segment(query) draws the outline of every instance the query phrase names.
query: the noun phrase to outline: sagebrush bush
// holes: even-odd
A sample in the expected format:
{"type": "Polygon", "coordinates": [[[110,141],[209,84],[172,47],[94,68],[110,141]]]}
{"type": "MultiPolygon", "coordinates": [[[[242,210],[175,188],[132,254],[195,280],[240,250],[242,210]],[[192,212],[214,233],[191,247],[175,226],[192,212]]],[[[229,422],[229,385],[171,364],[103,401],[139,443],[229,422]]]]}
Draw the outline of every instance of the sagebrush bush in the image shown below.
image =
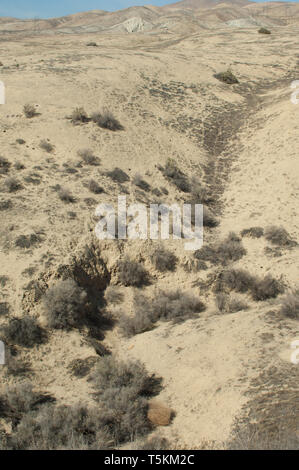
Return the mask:
{"type": "Polygon", "coordinates": [[[7,192],[12,193],[17,191],[23,189],[23,187],[19,180],[17,178],[13,177],[7,177],[4,181],[3,183],[5,188],[7,192]]]}
{"type": "Polygon", "coordinates": [[[243,257],[246,253],[246,251],[242,244],[241,240],[234,232],[230,232],[227,237],[223,240],[211,246],[207,245],[203,246],[201,249],[196,251],[194,255],[196,259],[203,261],[208,261],[215,265],[219,263],[224,265],[232,262],[237,261],[243,257]]]}
{"type": "Polygon", "coordinates": [[[30,104],[25,104],[23,108],[23,111],[26,117],[27,118],[31,118],[36,116],[37,114],[36,107],[34,105],[30,104]]]}
{"type": "Polygon", "coordinates": [[[100,159],[96,156],[94,154],[92,150],[88,149],[82,149],[78,151],[78,156],[82,159],[85,164],[89,165],[98,166],[100,163],[100,159]]]}
{"type": "Polygon", "coordinates": [[[130,180],[129,176],[122,170],[121,169],[116,167],[116,168],[113,169],[115,170],[109,171],[106,173],[114,182],[120,183],[124,183],[130,180]]]}
{"type": "Polygon", "coordinates": [[[208,207],[204,206],[203,209],[203,225],[206,227],[211,227],[211,228],[215,227],[219,225],[219,222],[215,215],[212,212],[208,207]]]}
{"type": "Polygon", "coordinates": [[[11,166],[11,163],[4,157],[0,156],[0,174],[6,174],[8,173],[11,166]]]}
{"type": "Polygon", "coordinates": [[[269,34],[267,35],[271,34],[271,31],[264,27],[261,27],[258,31],[258,33],[263,34],[269,34]]]}
{"type": "Polygon", "coordinates": [[[48,323],[49,327],[57,329],[67,329],[67,330],[79,327],[83,325],[86,314],[89,308],[88,304],[87,293],[72,279],[68,279],[66,280],[61,280],[47,290],[42,299],[44,310],[48,323]]]}
{"type": "Polygon", "coordinates": [[[246,237],[247,236],[253,238],[261,238],[264,234],[264,229],[261,227],[253,227],[246,229],[242,230],[241,235],[242,237],[246,237]]]}
{"type": "Polygon", "coordinates": [[[86,112],[83,107],[78,107],[74,109],[70,117],[71,121],[73,124],[77,124],[89,122],[90,119],[89,118],[86,112]]]}
{"type": "Polygon", "coordinates": [[[141,287],[148,284],[150,279],[149,278],[149,274],[142,264],[127,257],[124,259],[118,261],[117,265],[118,273],[118,277],[119,281],[122,285],[127,286],[141,287]]]}
{"type": "Polygon", "coordinates": [[[48,153],[52,153],[54,150],[54,145],[52,144],[47,140],[44,139],[40,141],[39,146],[40,148],[44,150],[48,153]]]}
{"type": "Polygon", "coordinates": [[[282,300],[280,311],[281,314],[289,318],[295,319],[299,319],[299,289],[296,289],[292,291],[287,293],[282,300]]]}
{"type": "Polygon", "coordinates": [[[104,192],[104,190],[95,180],[91,179],[88,184],[88,188],[92,193],[96,194],[100,194],[104,192]]]}
{"type": "Polygon", "coordinates": [[[149,184],[143,179],[141,175],[137,173],[134,177],[132,181],[134,185],[138,186],[141,189],[145,191],[150,191],[151,188],[149,184]]]}
{"type": "Polygon", "coordinates": [[[113,437],[113,441],[117,444],[134,440],[139,437],[149,432],[153,428],[147,418],[148,403],[147,399],[159,393],[161,389],[161,378],[148,374],[145,368],[139,361],[133,362],[126,362],[117,361],[112,357],[104,357],[96,367],[91,377],[95,392],[95,395],[101,411],[101,420],[106,431],[113,437]]]}
{"type": "Polygon", "coordinates": [[[222,293],[218,293],[215,299],[215,303],[218,309],[221,313],[234,313],[242,310],[246,310],[248,307],[247,303],[240,297],[236,296],[232,296],[227,294],[222,293]]]}
{"type": "Polygon", "coordinates": [[[253,276],[245,270],[238,269],[229,269],[220,273],[214,285],[214,292],[218,293],[221,292],[225,293],[234,290],[241,293],[249,292],[254,300],[261,301],[276,297],[284,292],[285,288],[282,282],[272,277],[271,275],[267,275],[262,278],[255,276],[253,276]]]}
{"type": "Polygon", "coordinates": [[[165,438],[158,435],[157,435],[150,437],[146,440],[138,445],[138,443],[137,442],[136,449],[137,450],[167,450],[171,448],[169,441],[165,438]]]}
{"type": "Polygon", "coordinates": [[[171,271],[175,271],[178,260],[178,259],[175,254],[161,245],[154,247],[150,252],[150,257],[151,261],[155,268],[156,269],[161,272],[171,271]]]}
{"type": "Polygon", "coordinates": [[[106,450],[110,448],[113,442],[110,436],[105,432],[103,422],[99,411],[96,407],[88,409],[85,405],[64,406],[43,405],[38,411],[28,413],[22,418],[15,431],[8,441],[10,446],[14,450],[106,450]]]}
{"type": "Polygon", "coordinates": [[[66,203],[73,203],[75,202],[75,198],[69,189],[65,188],[60,188],[58,191],[58,195],[61,201],[65,202],[66,203]]]}
{"type": "Polygon", "coordinates": [[[266,275],[264,278],[258,279],[256,281],[253,285],[251,289],[251,293],[254,300],[259,301],[268,300],[266,299],[275,298],[280,294],[284,293],[285,289],[281,281],[274,278],[270,275],[266,275]]]}
{"type": "Polygon", "coordinates": [[[234,75],[230,69],[226,70],[228,71],[218,73],[213,76],[218,79],[218,80],[227,84],[234,84],[239,83],[239,81],[235,75],[234,75]]]}
{"type": "Polygon", "coordinates": [[[190,192],[191,190],[191,186],[185,174],[178,168],[177,164],[174,159],[169,158],[166,163],[165,167],[160,169],[165,177],[171,182],[180,190],[183,192],[190,192]]]}
{"type": "Polygon", "coordinates": [[[117,286],[108,286],[105,292],[105,296],[104,294],[105,299],[108,304],[112,303],[113,304],[118,304],[124,301],[124,295],[121,291],[117,286]]]}
{"type": "Polygon", "coordinates": [[[15,317],[10,318],[8,324],[3,327],[3,333],[5,338],[7,342],[30,348],[35,346],[44,342],[46,338],[46,334],[39,324],[35,318],[27,315],[19,318],[15,317]]]}
{"type": "Polygon", "coordinates": [[[273,226],[269,226],[265,231],[265,236],[266,240],[271,242],[272,244],[277,245],[283,247],[291,247],[297,245],[297,243],[292,239],[287,231],[283,227],[273,226]]]}
{"type": "Polygon", "coordinates": [[[134,316],[129,316],[123,315],[120,320],[119,325],[124,335],[128,337],[148,331],[152,329],[158,320],[177,322],[196,317],[205,309],[204,303],[197,297],[179,290],[168,291],[158,290],[152,299],[136,292],[134,299],[134,316]]]}
{"type": "Polygon", "coordinates": [[[93,113],[92,115],[92,119],[99,127],[113,131],[117,131],[124,130],[124,128],[122,124],[118,121],[110,110],[106,109],[105,109],[100,113],[101,112],[93,113]]]}

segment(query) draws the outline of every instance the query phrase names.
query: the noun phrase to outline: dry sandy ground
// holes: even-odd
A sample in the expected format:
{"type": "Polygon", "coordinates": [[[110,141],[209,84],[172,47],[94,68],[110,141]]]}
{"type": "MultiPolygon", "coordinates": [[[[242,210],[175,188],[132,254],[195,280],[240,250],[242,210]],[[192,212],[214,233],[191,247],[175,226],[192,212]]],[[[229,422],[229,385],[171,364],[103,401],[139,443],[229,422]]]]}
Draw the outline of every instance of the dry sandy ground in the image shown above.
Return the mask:
{"type": "MultiPolygon", "coordinates": [[[[189,177],[196,175],[221,198],[215,208],[221,223],[217,229],[205,229],[205,243],[252,226],[284,225],[294,239],[299,240],[298,208],[298,106],[290,102],[291,82],[299,78],[299,71],[296,67],[296,43],[298,28],[274,28],[271,36],[258,35],[255,29],[237,30],[219,29],[183,37],[132,35],[97,35],[25,39],[21,41],[13,37],[0,44],[1,78],[6,86],[6,104],[0,107],[0,135],[1,155],[12,163],[8,176],[16,176],[23,188],[14,193],[7,193],[2,185],[7,175],[0,175],[0,200],[1,206],[0,249],[1,301],[9,305],[9,311],[0,318],[1,326],[13,315],[22,316],[26,311],[44,321],[38,295],[33,296],[31,280],[40,287],[51,281],[59,269],[91,242],[94,225],[94,209],[99,202],[115,202],[118,194],[126,194],[129,201],[156,202],[157,196],[138,190],[131,180],[135,173],[140,173],[153,188],[167,188],[168,196],[162,195],[159,202],[184,201],[184,195],[165,180],[158,168],[171,156],[189,177]],[[116,133],[96,127],[92,122],[74,127],[66,117],[80,105],[89,113],[108,107],[126,128],[116,133]],[[99,166],[78,165],[77,150],[91,148],[101,161],[99,166]],[[241,84],[230,86],[219,82],[212,75],[231,66],[241,84]],[[122,184],[114,183],[105,173],[118,166],[129,175],[130,181],[122,184]],[[27,250],[15,245],[21,235],[38,234],[37,242],[27,250]],[[56,185],[69,189],[76,201],[68,205],[59,199],[56,185]],[[40,115],[27,120],[21,111],[25,103],[35,104],[40,115]],[[92,177],[106,190],[100,195],[91,194],[86,185],[92,177]],[[56,148],[49,154],[38,147],[41,139],[48,139],[56,148]],[[89,40],[97,42],[98,48],[85,47],[89,40]],[[14,168],[16,161],[24,164],[23,170],[14,168]],[[16,139],[25,139],[25,144],[16,143],[16,139]]],[[[225,315],[217,313],[212,295],[201,290],[200,281],[206,277],[206,272],[186,273],[180,263],[175,273],[163,274],[153,271],[148,254],[150,242],[127,242],[124,249],[129,254],[143,257],[155,280],[154,284],[146,289],[150,292],[157,287],[177,287],[201,295],[208,307],[201,317],[176,325],[164,324],[127,341],[116,328],[107,333],[105,343],[118,357],[141,359],[150,371],[162,376],[165,383],[160,397],[175,410],[176,416],[171,425],[161,431],[175,447],[201,447],[205,441],[220,447],[229,437],[236,419],[243,414],[251,395],[247,395],[253,381],[275,366],[281,371],[280,380],[287,384],[290,361],[290,344],[298,334],[295,321],[277,318],[274,314],[280,301],[249,302],[249,310],[225,315]]],[[[94,356],[95,352],[78,332],[52,332],[48,344],[20,352],[20,357],[31,362],[33,383],[66,404],[92,401],[90,383],[71,375],[67,366],[75,359],[94,356]]],[[[266,255],[264,250],[269,244],[263,239],[243,239],[248,254],[235,265],[258,275],[270,273],[275,277],[281,276],[288,287],[295,287],[298,275],[298,248],[283,250],[279,257],[266,255]]],[[[113,243],[99,243],[101,254],[114,284],[113,265],[123,251],[113,243]]],[[[182,242],[171,241],[169,245],[183,263],[186,257],[182,242]]],[[[131,311],[132,288],[122,288],[125,295],[122,311],[131,311]]],[[[2,369],[2,385],[16,381],[2,369]]],[[[262,382],[254,392],[261,395],[267,387],[262,382]]],[[[265,406],[259,412],[262,419],[265,406]]]]}

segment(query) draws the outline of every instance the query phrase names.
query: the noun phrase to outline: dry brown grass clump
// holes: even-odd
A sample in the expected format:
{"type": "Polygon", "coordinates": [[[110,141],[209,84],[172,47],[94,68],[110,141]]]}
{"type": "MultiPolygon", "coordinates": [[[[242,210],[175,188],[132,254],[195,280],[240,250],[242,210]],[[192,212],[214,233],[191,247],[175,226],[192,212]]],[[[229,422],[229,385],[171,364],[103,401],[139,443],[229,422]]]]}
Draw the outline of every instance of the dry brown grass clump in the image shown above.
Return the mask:
{"type": "Polygon", "coordinates": [[[36,107],[34,105],[30,104],[25,104],[23,108],[23,111],[27,119],[28,118],[32,118],[36,116],[37,114],[36,107]]]}
{"type": "Polygon", "coordinates": [[[75,198],[72,194],[71,191],[65,188],[60,188],[58,192],[58,197],[59,195],[60,200],[66,203],[73,203],[75,202],[75,198]]]}
{"type": "Polygon", "coordinates": [[[162,402],[157,400],[151,400],[149,403],[147,416],[150,422],[155,426],[168,426],[171,422],[172,419],[174,415],[174,413],[172,409],[162,402]]]}

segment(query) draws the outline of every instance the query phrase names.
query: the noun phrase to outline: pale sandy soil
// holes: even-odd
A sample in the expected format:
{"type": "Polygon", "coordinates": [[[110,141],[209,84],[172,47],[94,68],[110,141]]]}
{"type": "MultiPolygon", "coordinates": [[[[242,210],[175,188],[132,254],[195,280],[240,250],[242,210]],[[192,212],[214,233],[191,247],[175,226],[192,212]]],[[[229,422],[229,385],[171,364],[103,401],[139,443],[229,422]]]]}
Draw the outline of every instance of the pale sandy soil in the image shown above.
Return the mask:
{"type": "MultiPolygon", "coordinates": [[[[220,197],[215,208],[221,224],[218,228],[205,230],[205,243],[252,226],[283,225],[295,240],[299,241],[298,206],[298,107],[290,102],[290,83],[299,78],[296,66],[297,27],[274,28],[271,37],[258,35],[255,29],[240,30],[224,28],[171,39],[163,35],[100,35],[39,37],[22,41],[12,36],[0,45],[0,79],[6,84],[6,104],[0,107],[0,154],[12,163],[9,174],[18,178],[23,188],[15,193],[8,193],[1,187],[7,175],[0,175],[0,202],[11,201],[11,207],[0,212],[0,275],[9,278],[0,291],[0,301],[10,304],[9,313],[0,317],[0,325],[4,325],[10,316],[21,316],[26,312],[36,316],[45,325],[41,304],[27,287],[30,281],[39,281],[41,287],[52,283],[59,266],[65,264],[91,242],[95,220],[93,213],[99,202],[115,202],[119,194],[127,194],[128,202],[156,202],[157,196],[137,190],[131,180],[139,172],[153,188],[166,188],[169,195],[160,197],[160,202],[184,202],[185,195],[164,179],[158,167],[172,157],[189,177],[196,175],[220,197]],[[89,113],[108,106],[125,127],[124,131],[114,133],[96,127],[92,122],[74,127],[66,117],[80,105],[89,113]],[[78,165],[77,151],[89,147],[101,160],[100,166],[78,165]],[[230,66],[240,81],[239,85],[229,86],[216,80],[212,75],[230,66]],[[130,181],[121,185],[112,181],[105,173],[118,166],[130,176],[130,181]],[[27,250],[15,246],[18,236],[39,234],[39,242],[27,250]],[[72,191],[76,202],[67,204],[60,200],[55,188],[57,184],[72,191]],[[27,120],[21,111],[25,103],[36,103],[39,115],[27,120]],[[86,185],[92,177],[106,190],[100,195],[91,194],[86,185]],[[48,139],[56,148],[50,155],[38,147],[41,139],[48,139]],[[89,40],[96,40],[98,48],[85,47],[89,40]],[[20,161],[26,168],[17,171],[13,165],[20,161]],[[26,140],[23,146],[15,142],[19,138],[26,140]]],[[[251,382],[275,365],[283,371],[290,362],[290,342],[299,337],[296,322],[292,320],[277,320],[268,312],[277,310],[280,301],[249,302],[249,310],[225,315],[217,313],[212,294],[201,291],[200,282],[206,278],[206,272],[186,273],[180,263],[175,273],[161,274],[152,269],[148,253],[150,242],[127,242],[123,250],[133,256],[142,255],[155,283],[145,290],[151,292],[157,287],[179,288],[201,295],[208,309],[198,318],[177,325],[163,324],[130,340],[123,338],[117,328],[107,333],[105,343],[120,358],[135,358],[144,362],[149,371],[164,377],[164,387],[160,397],[175,410],[176,416],[171,425],[161,431],[175,447],[200,447],[204,441],[215,442],[220,448],[229,437],[235,421],[246,407],[251,382]]],[[[51,393],[62,403],[92,402],[91,384],[85,379],[72,377],[67,366],[75,359],[96,355],[79,332],[51,332],[49,343],[20,352],[20,357],[30,361],[33,369],[31,379],[35,386],[51,393]]],[[[283,250],[280,257],[267,256],[263,250],[270,244],[263,239],[243,239],[248,254],[235,265],[247,269],[253,274],[281,276],[287,287],[294,288],[298,278],[298,248],[283,250]]],[[[112,267],[122,252],[114,243],[97,242],[113,284],[117,281],[112,267]]],[[[169,246],[183,263],[187,255],[182,242],[170,241],[169,246]]],[[[132,288],[122,288],[125,296],[121,311],[131,311],[132,288]]],[[[2,369],[1,386],[17,381],[2,369]]]]}

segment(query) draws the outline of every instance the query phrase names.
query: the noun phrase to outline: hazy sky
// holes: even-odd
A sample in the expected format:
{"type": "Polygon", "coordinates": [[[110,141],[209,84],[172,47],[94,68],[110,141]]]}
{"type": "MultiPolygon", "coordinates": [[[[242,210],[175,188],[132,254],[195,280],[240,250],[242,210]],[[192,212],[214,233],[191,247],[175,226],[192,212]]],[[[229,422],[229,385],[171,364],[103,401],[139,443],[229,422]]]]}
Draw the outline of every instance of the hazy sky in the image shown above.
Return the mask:
{"type": "MultiPolygon", "coordinates": [[[[178,0],[53,0],[49,1],[33,0],[0,0],[0,16],[10,16],[20,18],[32,18],[36,17],[45,18],[62,16],[78,12],[96,9],[101,10],[107,10],[111,11],[126,8],[135,5],[146,5],[146,4],[159,6],[173,3],[178,0]]],[[[292,0],[298,2],[299,0],[292,0]]]]}

